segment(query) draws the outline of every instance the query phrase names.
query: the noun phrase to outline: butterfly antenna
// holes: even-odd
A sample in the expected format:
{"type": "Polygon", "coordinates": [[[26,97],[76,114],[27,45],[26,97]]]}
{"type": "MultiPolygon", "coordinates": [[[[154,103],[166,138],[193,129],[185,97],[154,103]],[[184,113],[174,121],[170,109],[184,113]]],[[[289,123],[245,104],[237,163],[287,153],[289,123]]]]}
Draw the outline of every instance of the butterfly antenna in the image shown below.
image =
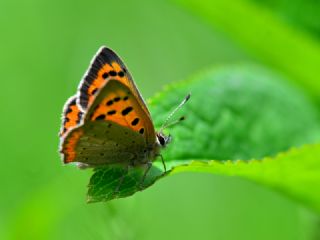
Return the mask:
{"type": "Polygon", "coordinates": [[[181,117],[175,121],[170,123],[168,123],[171,118],[190,98],[191,96],[190,92],[177,107],[172,111],[164,122],[159,131],[161,133],[163,130],[164,129],[168,127],[169,126],[175,125],[176,124],[185,119],[185,117],[181,117]]]}
{"type": "Polygon", "coordinates": [[[185,116],[183,116],[178,119],[174,120],[174,121],[169,123],[165,125],[164,125],[162,129],[168,128],[173,126],[179,123],[184,120],[185,120],[185,116]]]}

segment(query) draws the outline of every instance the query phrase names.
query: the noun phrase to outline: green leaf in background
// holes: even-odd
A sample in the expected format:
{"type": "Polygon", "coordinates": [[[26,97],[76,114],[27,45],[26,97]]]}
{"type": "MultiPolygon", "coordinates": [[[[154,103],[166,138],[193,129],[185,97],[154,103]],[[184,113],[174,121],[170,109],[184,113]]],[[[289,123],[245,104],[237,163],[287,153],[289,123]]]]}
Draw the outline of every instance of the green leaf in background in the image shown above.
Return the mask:
{"type": "Polygon", "coordinates": [[[320,96],[319,65],[320,63],[320,47],[316,39],[293,27],[284,23],[272,12],[251,0],[212,1],[207,0],[171,0],[180,6],[187,9],[211,25],[213,31],[217,28],[221,30],[245,48],[256,57],[266,63],[289,75],[291,81],[295,82],[304,88],[308,92],[319,100],[320,96]]]}
{"type": "MultiPolygon", "coordinates": [[[[183,82],[171,86],[151,100],[150,109],[154,117],[155,126],[159,127],[171,111],[187,93],[192,92],[192,98],[180,113],[188,117],[181,125],[169,130],[175,140],[162,152],[169,169],[181,165],[190,165],[190,171],[194,171],[196,164],[191,160],[203,161],[204,166],[206,161],[211,160],[221,161],[226,160],[240,160],[260,159],[266,156],[273,156],[281,151],[285,151],[294,146],[300,146],[307,143],[313,143],[319,139],[319,126],[317,122],[317,111],[311,102],[295,88],[287,84],[284,79],[265,69],[255,66],[240,66],[236,67],[222,67],[207,71],[199,75],[192,80],[183,82]]],[[[140,183],[144,170],[143,168],[132,168],[121,185],[119,194],[113,193],[121,177],[124,173],[123,167],[111,167],[97,168],[90,181],[88,195],[88,202],[107,201],[115,198],[129,196],[140,190],[140,183]]],[[[147,176],[143,188],[148,187],[165,174],[160,162],[156,162],[147,176]]],[[[233,164],[220,164],[227,169],[233,164]]],[[[180,168],[176,168],[173,172],[177,172],[180,168]]]]}
{"type": "Polygon", "coordinates": [[[313,34],[318,38],[320,35],[320,14],[319,16],[320,8],[320,2],[311,0],[297,0],[293,1],[279,0],[276,1],[272,0],[252,0],[262,5],[267,7],[272,10],[283,20],[294,25],[299,27],[304,30],[307,30],[313,34]]]}

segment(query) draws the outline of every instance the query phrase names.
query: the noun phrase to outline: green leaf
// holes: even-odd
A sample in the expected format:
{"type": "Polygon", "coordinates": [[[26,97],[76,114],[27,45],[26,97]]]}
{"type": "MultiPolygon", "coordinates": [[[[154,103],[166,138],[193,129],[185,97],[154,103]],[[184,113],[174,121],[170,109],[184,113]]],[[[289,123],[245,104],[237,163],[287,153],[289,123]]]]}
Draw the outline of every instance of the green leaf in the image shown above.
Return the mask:
{"type": "MultiPolygon", "coordinates": [[[[191,80],[172,85],[152,99],[150,107],[157,129],[161,125],[173,108],[190,92],[192,93],[191,99],[175,117],[186,116],[186,120],[179,125],[167,130],[173,137],[172,143],[161,152],[166,162],[167,169],[181,165],[189,164],[194,160],[202,161],[213,160],[217,161],[242,159],[246,160],[254,158],[260,159],[266,156],[275,156],[278,152],[287,150],[293,146],[300,146],[306,143],[312,143],[319,139],[319,129],[316,109],[306,97],[280,77],[269,71],[256,66],[240,66],[236,67],[221,67],[202,73],[191,80]]],[[[88,202],[107,201],[115,198],[128,196],[151,185],[160,178],[169,173],[164,174],[163,167],[160,160],[154,163],[144,180],[142,176],[145,172],[145,166],[130,168],[127,175],[126,166],[108,166],[96,169],[90,181],[88,195],[88,202]],[[114,192],[118,187],[120,192],[114,192]]],[[[192,172],[194,166],[190,165],[192,172]]]]}
{"type": "MultiPolygon", "coordinates": [[[[309,93],[319,100],[320,94],[319,68],[320,58],[320,46],[316,39],[305,33],[283,22],[275,16],[272,11],[268,11],[265,7],[248,0],[213,1],[209,0],[171,0],[175,3],[201,18],[209,24],[213,30],[219,29],[228,35],[233,40],[237,42],[260,60],[291,76],[290,80],[295,82],[304,88],[309,93]]],[[[314,23],[317,20],[313,19],[314,23]]]]}
{"type": "Polygon", "coordinates": [[[157,167],[152,166],[143,182],[143,175],[146,170],[142,167],[137,167],[131,168],[127,173],[126,167],[120,166],[107,166],[100,168],[96,168],[94,174],[90,179],[87,202],[92,202],[107,201],[116,198],[120,198],[129,196],[140,190],[144,189],[149,186],[153,184],[164,173],[157,167]],[[114,190],[118,189],[118,191],[114,190]]]}
{"type": "Polygon", "coordinates": [[[296,149],[292,149],[287,152],[278,154],[276,157],[272,158],[268,157],[261,160],[239,161],[226,161],[228,162],[210,161],[206,162],[200,161],[194,161],[187,165],[175,167],[170,173],[170,175],[181,172],[190,171],[211,173],[230,176],[238,176],[258,183],[262,185],[283,193],[292,198],[315,210],[320,214],[320,144],[316,144],[314,145],[309,145],[296,149]]]}

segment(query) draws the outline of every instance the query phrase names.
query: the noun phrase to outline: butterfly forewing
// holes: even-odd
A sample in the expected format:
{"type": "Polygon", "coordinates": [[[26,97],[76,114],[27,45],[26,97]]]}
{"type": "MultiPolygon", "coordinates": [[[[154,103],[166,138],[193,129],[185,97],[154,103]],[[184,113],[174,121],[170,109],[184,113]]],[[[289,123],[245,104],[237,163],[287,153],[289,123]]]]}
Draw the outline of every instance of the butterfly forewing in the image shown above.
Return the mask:
{"type": "Polygon", "coordinates": [[[126,127],[140,134],[145,140],[147,144],[151,144],[155,142],[155,134],[153,125],[149,116],[144,111],[135,96],[129,88],[117,80],[110,79],[106,85],[99,93],[88,112],[87,112],[85,117],[86,121],[90,121],[109,120],[114,122],[119,125],[126,127]]]}
{"type": "Polygon", "coordinates": [[[106,47],[101,47],[98,52],[92,60],[89,68],[79,86],[79,97],[78,101],[80,106],[83,110],[87,109],[93,102],[97,94],[98,90],[102,88],[110,79],[115,79],[119,81],[125,85],[130,88],[133,94],[146,114],[150,115],[145,103],[133,81],[132,77],[123,62],[117,54],[110,49],[106,47]]]}

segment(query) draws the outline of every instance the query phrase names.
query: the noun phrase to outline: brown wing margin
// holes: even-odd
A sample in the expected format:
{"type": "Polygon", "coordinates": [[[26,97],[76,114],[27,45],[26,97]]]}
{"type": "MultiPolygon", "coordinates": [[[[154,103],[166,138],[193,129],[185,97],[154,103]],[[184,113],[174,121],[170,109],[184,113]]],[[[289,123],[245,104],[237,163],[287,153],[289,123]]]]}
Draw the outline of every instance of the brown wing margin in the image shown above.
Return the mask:
{"type": "Polygon", "coordinates": [[[64,108],[62,116],[62,125],[59,136],[62,137],[71,129],[75,127],[81,123],[82,119],[83,113],[79,108],[76,103],[76,96],[71,96],[67,101],[64,107],[64,108]]]}
{"type": "Polygon", "coordinates": [[[133,94],[135,95],[142,107],[145,112],[150,115],[145,103],[133,81],[132,77],[123,62],[117,54],[110,49],[102,46],[94,57],[88,70],[80,83],[78,90],[79,94],[78,101],[80,107],[85,111],[93,101],[97,93],[106,83],[106,82],[112,78],[121,82],[127,86],[132,89],[133,94]]]}

